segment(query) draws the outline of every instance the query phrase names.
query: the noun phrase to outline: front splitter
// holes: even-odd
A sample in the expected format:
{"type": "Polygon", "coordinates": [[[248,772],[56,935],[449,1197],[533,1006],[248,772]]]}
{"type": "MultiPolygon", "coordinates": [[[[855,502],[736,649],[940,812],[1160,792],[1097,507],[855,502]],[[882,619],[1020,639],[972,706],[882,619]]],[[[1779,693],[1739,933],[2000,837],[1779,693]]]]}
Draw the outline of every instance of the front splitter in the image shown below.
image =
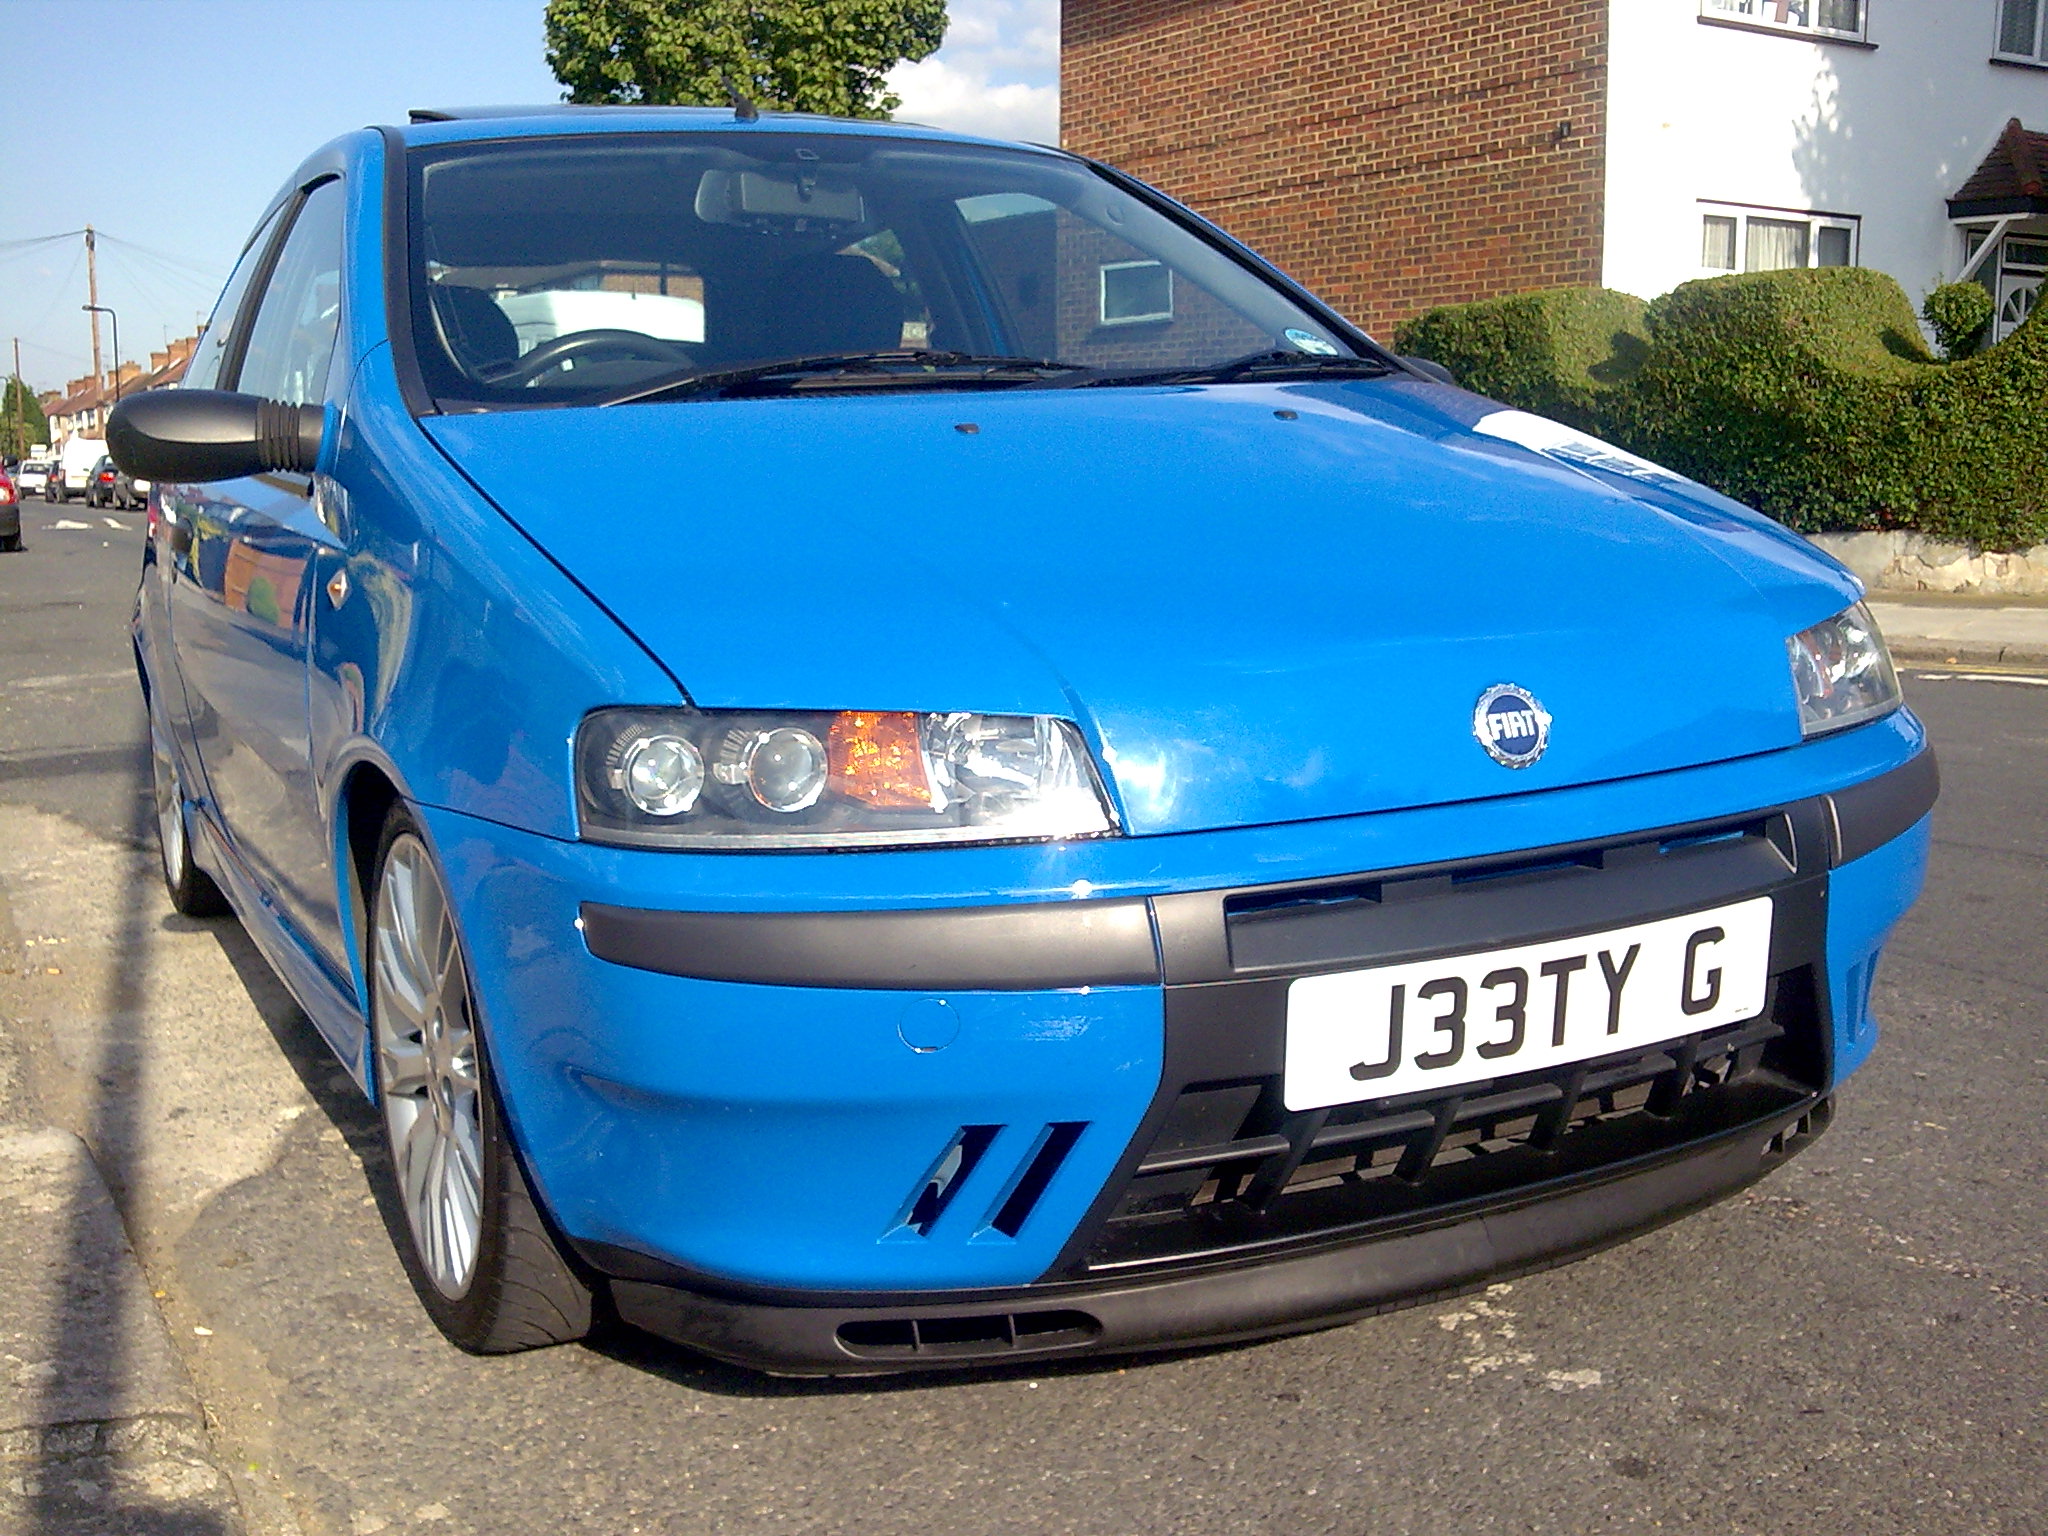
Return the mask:
{"type": "Polygon", "coordinates": [[[616,1310],[626,1322],[723,1361],[780,1375],[869,1375],[1225,1344],[1323,1328],[1556,1266],[1675,1220],[1755,1181],[1816,1137],[1829,1121],[1832,1101],[1817,1097],[1776,1117],[1650,1167],[1560,1194],[1429,1227],[1227,1268],[1118,1277],[996,1292],[910,1294],[858,1305],[763,1301],[638,1280],[611,1281],[616,1310]]]}

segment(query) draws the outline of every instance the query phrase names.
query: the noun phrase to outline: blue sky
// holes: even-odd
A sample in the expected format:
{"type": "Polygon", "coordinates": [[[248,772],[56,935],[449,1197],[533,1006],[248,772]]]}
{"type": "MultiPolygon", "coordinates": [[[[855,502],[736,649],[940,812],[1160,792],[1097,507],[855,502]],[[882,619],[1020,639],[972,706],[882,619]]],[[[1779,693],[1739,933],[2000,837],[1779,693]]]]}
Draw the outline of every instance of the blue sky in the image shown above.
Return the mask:
{"type": "MultiPolygon", "coordinates": [[[[0,0],[0,54],[14,148],[0,192],[0,375],[12,370],[11,340],[20,337],[22,374],[37,389],[55,388],[91,368],[82,238],[24,244],[91,224],[99,231],[100,301],[119,311],[123,355],[132,358],[191,330],[210,306],[256,216],[303,155],[330,138],[369,123],[402,122],[410,106],[558,100],[562,91],[543,62],[542,0],[0,0]]],[[[894,80],[907,119],[1048,142],[1057,138],[1057,0],[951,0],[948,42],[932,59],[900,68],[894,80]]],[[[112,367],[112,332],[103,329],[104,362],[112,367]]]]}

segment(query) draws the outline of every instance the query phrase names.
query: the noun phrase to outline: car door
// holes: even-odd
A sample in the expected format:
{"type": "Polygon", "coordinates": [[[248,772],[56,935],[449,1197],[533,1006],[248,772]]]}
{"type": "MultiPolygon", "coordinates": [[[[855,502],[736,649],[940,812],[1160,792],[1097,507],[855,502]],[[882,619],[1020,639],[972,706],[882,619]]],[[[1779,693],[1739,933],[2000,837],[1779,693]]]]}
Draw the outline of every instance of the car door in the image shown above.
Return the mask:
{"type": "MultiPolygon", "coordinates": [[[[210,549],[217,559],[225,541],[211,538],[202,516],[208,504],[204,487],[166,483],[159,487],[137,596],[152,692],[152,720],[174,740],[186,790],[210,812],[215,808],[194,743],[194,724],[173,625],[174,593],[177,584],[201,579],[200,553],[210,549]]],[[[231,342],[246,331],[246,322],[253,319],[252,287],[259,290],[270,269],[280,228],[291,205],[271,209],[248,241],[200,337],[180,388],[206,390],[219,389],[231,342]]]]}
{"type": "MultiPolygon", "coordinates": [[[[306,667],[314,600],[315,555],[333,540],[314,506],[310,476],[266,474],[183,489],[179,511],[189,540],[180,578],[172,583],[171,623],[185,684],[194,744],[231,850],[255,877],[267,902],[306,947],[336,973],[337,905],[332,856],[318,810],[308,749],[306,667]]],[[[241,336],[230,339],[219,387],[297,405],[326,401],[339,332],[344,201],[342,182],[329,178],[303,192],[241,336]]]]}

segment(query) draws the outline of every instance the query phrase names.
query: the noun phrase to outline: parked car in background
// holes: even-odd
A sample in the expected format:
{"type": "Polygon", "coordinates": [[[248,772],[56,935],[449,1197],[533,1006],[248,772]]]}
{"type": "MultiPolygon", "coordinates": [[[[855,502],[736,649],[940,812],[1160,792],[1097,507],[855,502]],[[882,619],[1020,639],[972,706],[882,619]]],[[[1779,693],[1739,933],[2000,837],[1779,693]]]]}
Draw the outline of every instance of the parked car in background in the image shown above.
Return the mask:
{"type": "Polygon", "coordinates": [[[107,453],[107,445],[102,439],[74,436],[63,445],[59,457],[60,472],[57,481],[57,501],[64,502],[75,496],[86,496],[100,461],[107,453]]]}
{"type": "Polygon", "coordinates": [[[23,547],[19,488],[14,479],[4,472],[0,472],[0,551],[19,552],[23,547]]]}
{"type": "Polygon", "coordinates": [[[14,476],[18,495],[24,497],[31,492],[47,493],[53,466],[48,460],[31,458],[23,461],[18,472],[14,476]]]}
{"type": "MultiPolygon", "coordinates": [[[[381,1115],[405,1260],[426,1312],[463,1348],[492,1353],[579,1337],[602,1310],[725,1359],[787,1373],[869,1373],[1240,1340],[1321,1326],[1562,1262],[1732,1194],[1813,1142],[1877,1038],[1870,989],[1885,939],[1922,884],[1937,771],[1852,574],[1794,534],[1707,488],[1395,357],[1256,255],[1160,194],[1081,156],[915,127],[712,109],[450,113],[340,138],[301,165],[246,244],[182,388],[124,399],[108,431],[117,462],[158,482],[134,619],[166,882],[180,911],[233,910],[381,1115]]],[[[1800,1285],[1793,1249],[1759,1292],[1800,1285]]]]}
{"type": "Polygon", "coordinates": [[[117,496],[119,476],[112,459],[103,454],[97,461],[89,474],[86,491],[87,505],[93,507],[104,507],[113,505],[117,496]]]}
{"type": "Polygon", "coordinates": [[[151,486],[151,481],[131,476],[117,465],[113,497],[114,505],[123,510],[139,510],[146,507],[151,486]]]}

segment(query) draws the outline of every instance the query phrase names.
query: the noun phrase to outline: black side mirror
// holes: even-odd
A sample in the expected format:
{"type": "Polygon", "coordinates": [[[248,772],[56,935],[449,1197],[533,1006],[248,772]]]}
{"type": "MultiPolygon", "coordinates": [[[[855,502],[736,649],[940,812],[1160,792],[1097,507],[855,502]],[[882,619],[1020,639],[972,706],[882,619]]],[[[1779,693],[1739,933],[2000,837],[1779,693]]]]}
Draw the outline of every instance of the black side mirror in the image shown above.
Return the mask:
{"type": "Polygon", "coordinates": [[[1456,377],[1449,368],[1434,360],[1420,356],[1402,355],[1397,360],[1410,370],[1434,381],[1455,387],[1457,383],[1456,377]]]}
{"type": "Polygon", "coordinates": [[[117,465],[135,477],[172,483],[216,481],[278,471],[310,472],[318,461],[324,430],[324,409],[316,405],[296,405],[223,391],[161,389],[127,397],[113,408],[106,431],[107,450],[117,465]]]}

